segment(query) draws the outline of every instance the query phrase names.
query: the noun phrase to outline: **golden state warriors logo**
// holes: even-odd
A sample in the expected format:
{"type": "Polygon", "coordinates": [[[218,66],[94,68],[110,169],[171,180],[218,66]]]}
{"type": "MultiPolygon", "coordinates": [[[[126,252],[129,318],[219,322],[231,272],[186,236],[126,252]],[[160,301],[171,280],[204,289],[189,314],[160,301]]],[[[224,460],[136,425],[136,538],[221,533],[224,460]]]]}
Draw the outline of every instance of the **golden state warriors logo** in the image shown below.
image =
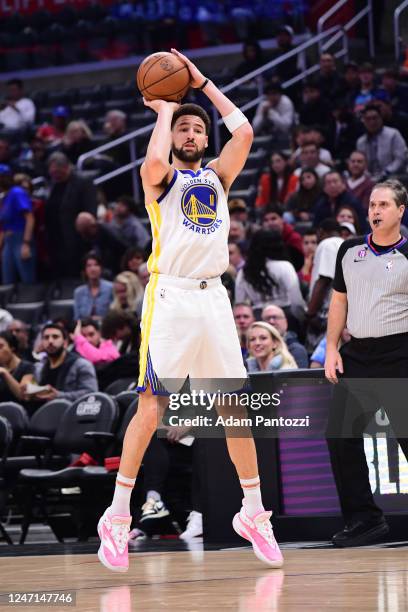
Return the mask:
{"type": "Polygon", "coordinates": [[[183,194],[181,202],[182,211],[187,219],[196,226],[203,227],[210,227],[216,222],[217,196],[217,192],[212,186],[199,184],[190,186],[183,194]]]}

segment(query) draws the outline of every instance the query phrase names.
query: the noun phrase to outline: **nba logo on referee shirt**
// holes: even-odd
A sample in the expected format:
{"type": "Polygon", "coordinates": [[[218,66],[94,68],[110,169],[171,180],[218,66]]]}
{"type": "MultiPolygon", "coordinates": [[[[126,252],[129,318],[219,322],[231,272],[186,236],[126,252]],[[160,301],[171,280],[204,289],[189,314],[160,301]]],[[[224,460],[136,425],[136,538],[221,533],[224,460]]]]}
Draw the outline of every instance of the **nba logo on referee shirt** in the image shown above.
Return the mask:
{"type": "Polygon", "coordinates": [[[358,251],[358,257],[360,258],[364,258],[366,255],[367,254],[366,249],[362,249],[358,251]]]}
{"type": "Polygon", "coordinates": [[[387,271],[391,270],[391,269],[393,266],[393,261],[391,260],[389,260],[386,265],[386,270],[389,270],[387,271]]]}

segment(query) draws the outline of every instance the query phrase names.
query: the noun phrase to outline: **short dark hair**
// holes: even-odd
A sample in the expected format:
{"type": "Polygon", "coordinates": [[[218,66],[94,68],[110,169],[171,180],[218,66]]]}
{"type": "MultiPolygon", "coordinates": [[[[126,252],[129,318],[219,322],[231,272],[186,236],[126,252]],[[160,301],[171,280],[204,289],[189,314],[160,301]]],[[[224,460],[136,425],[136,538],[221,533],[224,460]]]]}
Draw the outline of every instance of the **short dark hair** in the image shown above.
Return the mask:
{"type": "Polygon", "coordinates": [[[21,90],[23,87],[23,82],[21,79],[17,78],[11,78],[13,79],[9,79],[6,83],[7,86],[11,86],[14,85],[20,88],[21,90]]]}
{"type": "Polygon", "coordinates": [[[344,182],[344,178],[341,172],[335,169],[332,169],[325,173],[322,179],[323,186],[325,185],[326,179],[329,175],[331,175],[335,174],[339,176],[342,181],[343,182],[344,182]]]}
{"type": "Polygon", "coordinates": [[[83,256],[81,264],[82,264],[81,269],[84,271],[89,260],[95,260],[101,268],[102,266],[102,260],[101,258],[96,251],[90,251],[83,256]]]}
{"type": "Polygon", "coordinates": [[[281,217],[283,217],[283,210],[280,206],[275,204],[272,204],[267,206],[264,210],[262,215],[262,219],[264,219],[264,218],[267,214],[272,213],[279,215],[281,217]]]}
{"type": "Polygon", "coordinates": [[[96,331],[100,331],[100,325],[98,321],[89,317],[82,319],[81,322],[82,327],[86,327],[90,326],[94,328],[96,331]]]}
{"type": "Polygon", "coordinates": [[[281,93],[283,89],[281,84],[280,81],[274,80],[272,80],[265,86],[264,91],[265,94],[274,93],[281,93]]]}
{"type": "Polygon", "coordinates": [[[403,206],[408,207],[408,194],[406,189],[402,183],[396,179],[389,179],[377,183],[373,186],[372,191],[379,188],[386,188],[390,189],[393,193],[395,202],[397,206],[405,205],[403,206]]]}
{"type": "Polygon", "coordinates": [[[137,206],[135,201],[131,196],[125,195],[121,195],[121,196],[116,198],[116,202],[120,202],[124,204],[132,214],[136,214],[137,210],[137,206]]]}
{"type": "Polygon", "coordinates": [[[322,230],[327,233],[334,233],[332,232],[340,233],[341,226],[340,225],[334,218],[326,218],[320,222],[317,228],[317,229],[322,230]]]}
{"type": "Polygon", "coordinates": [[[59,323],[55,322],[51,322],[44,325],[41,330],[41,336],[43,336],[46,330],[51,329],[56,329],[60,331],[65,341],[66,340],[68,339],[68,333],[64,326],[59,323]]]}
{"type": "Polygon", "coordinates": [[[376,104],[370,103],[363,108],[361,112],[363,116],[368,112],[373,111],[377,112],[378,115],[382,118],[381,112],[379,108],[376,104]]]}
{"type": "Polygon", "coordinates": [[[135,316],[130,313],[111,310],[105,316],[102,322],[101,330],[103,338],[108,339],[112,339],[117,331],[117,330],[122,329],[126,326],[132,327],[137,326],[137,320],[135,316]]]}
{"type": "Polygon", "coordinates": [[[6,341],[13,353],[17,353],[19,349],[19,346],[17,337],[10,331],[7,330],[5,331],[0,332],[0,338],[4,339],[6,341]]]}
{"type": "Polygon", "coordinates": [[[171,128],[173,128],[178,118],[179,118],[185,115],[194,115],[199,117],[205,123],[205,129],[207,136],[210,132],[211,128],[211,120],[207,112],[200,106],[196,104],[192,103],[183,104],[174,112],[171,123],[171,128]]]}

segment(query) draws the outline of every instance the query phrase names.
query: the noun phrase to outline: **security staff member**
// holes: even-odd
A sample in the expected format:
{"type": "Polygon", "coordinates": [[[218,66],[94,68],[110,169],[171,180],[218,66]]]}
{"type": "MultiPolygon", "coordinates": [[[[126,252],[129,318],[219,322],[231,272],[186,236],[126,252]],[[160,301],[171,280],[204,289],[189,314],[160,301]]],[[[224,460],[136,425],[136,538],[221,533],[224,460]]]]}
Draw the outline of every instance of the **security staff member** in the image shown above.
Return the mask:
{"type": "Polygon", "coordinates": [[[398,180],[388,180],[374,185],[370,198],[368,216],[372,234],[347,240],[340,247],[337,258],[333,293],[329,309],[325,369],[326,378],[336,385],[328,422],[327,439],[333,471],[346,528],[333,536],[332,542],[337,547],[357,546],[373,542],[385,535],[389,530],[381,509],[375,504],[370,486],[368,469],[364,450],[363,431],[377,410],[384,407],[404,454],[408,459],[408,439],[404,438],[405,407],[400,404],[402,388],[408,378],[408,241],[400,233],[401,220],[408,202],[407,191],[398,180]],[[338,351],[338,345],[341,334],[346,324],[352,339],[338,351]],[[386,380],[392,378],[392,386],[386,380]],[[336,369],[340,374],[338,381],[336,369]]]}

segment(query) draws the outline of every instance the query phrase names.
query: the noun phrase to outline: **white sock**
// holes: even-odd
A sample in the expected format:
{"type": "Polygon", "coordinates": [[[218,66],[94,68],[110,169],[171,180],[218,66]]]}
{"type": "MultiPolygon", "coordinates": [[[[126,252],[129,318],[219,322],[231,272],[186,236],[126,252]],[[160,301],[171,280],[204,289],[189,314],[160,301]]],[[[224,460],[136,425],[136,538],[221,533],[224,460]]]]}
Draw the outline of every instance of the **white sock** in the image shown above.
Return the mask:
{"type": "Polygon", "coordinates": [[[113,499],[110,508],[112,514],[117,515],[130,515],[130,500],[136,479],[127,478],[118,473],[116,480],[116,484],[113,499]]]}
{"type": "Polygon", "coordinates": [[[161,501],[161,494],[155,490],[148,490],[146,496],[146,501],[150,498],[157,502],[157,501],[161,501]]]}
{"type": "Polygon", "coordinates": [[[260,512],[264,511],[264,508],[262,502],[260,486],[260,480],[258,475],[254,478],[250,479],[240,479],[240,483],[244,494],[244,506],[248,516],[252,517],[260,512]]]}

